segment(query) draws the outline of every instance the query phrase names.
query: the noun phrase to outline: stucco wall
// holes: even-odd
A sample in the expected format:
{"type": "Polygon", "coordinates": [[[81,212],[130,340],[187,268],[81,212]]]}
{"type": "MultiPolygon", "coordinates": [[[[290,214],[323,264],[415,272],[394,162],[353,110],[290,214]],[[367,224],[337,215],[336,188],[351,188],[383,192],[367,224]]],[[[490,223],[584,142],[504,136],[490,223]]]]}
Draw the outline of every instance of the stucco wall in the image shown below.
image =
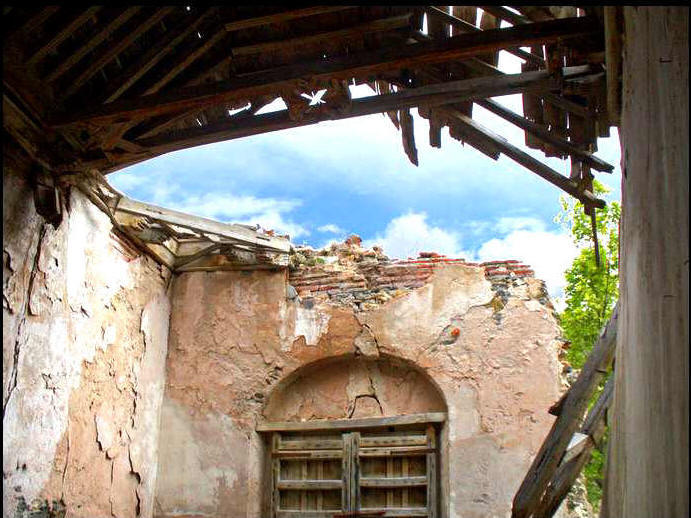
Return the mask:
{"type": "MultiPolygon", "coordinates": [[[[302,419],[329,416],[345,417],[373,392],[380,402],[364,401],[360,409],[366,416],[399,411],[398,405],[387,406],[386,388],[394,376],[379,375],[380,386],[365,373],[373,364],[387,365],[386,358],[399,358],[399,365],[382,368],[408,370],[432,380],[449,409],[442,471],[447,481],[443,506],[444,516],[468,518],[509,515],[512,497],[553,419],[546,411],[559,397],[558,328],[550,308],[546,304],[542,282],[532,278],[515,279],[500,297],[480,267],[460,264],[440,267],[425,284],[363,312],[319,298],[308,301],[288,297],[286,274],[270,272],[184,273],[174,280],[166,387],[161,425],[161,440],[155,517],[261,516],[263,443],[254,429],[258,418],[302,419]],[[328,404],[316,403],[305,383],[316,371],[299,381],[280,383],[302,367],[326,358],[358,355],[369,360],[368,367],[351,366],[352,376],[320,380],[334,391],[328,404]],[[299,390],[295,393],[277,394],[286,386],[299,390]]],[[[414,378],[403,376],[401,385],[414,378]]]]}
{"type": "Polygon", "coordinates": [[[169,274],[147,257],[132,257],[120,252],[109,235],[111,221],[75,189],[69,196],[62,222],[56,229],[36,214],[25,164],[5,156],[3,176],[3,517],[43,516],[63,515],[88,518],[150,516],[157,461],[158,425],[162,397],[170,305],[165,291],[169,274]]]}
{"type": "Polygon", "coordinates": [[[621,125],[622,157],[622,199],[620,282],[620,307],[610,450],[602,514],[609,517],[688,516],[689,449],[689,204],[688,7],[624,7],[625,23],[623,69],[623,101],[621,125]]]}

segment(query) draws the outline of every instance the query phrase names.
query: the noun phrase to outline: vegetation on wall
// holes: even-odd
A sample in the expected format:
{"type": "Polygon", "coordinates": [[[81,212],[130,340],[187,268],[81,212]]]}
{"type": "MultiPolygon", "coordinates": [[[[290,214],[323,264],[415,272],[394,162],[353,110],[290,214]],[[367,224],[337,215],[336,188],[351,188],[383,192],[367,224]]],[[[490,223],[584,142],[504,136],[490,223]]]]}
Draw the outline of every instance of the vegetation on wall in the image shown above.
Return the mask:
{"type": "MultiPolygon", "coordinates": [[[[596,224],[599,248],[600,264],[597,266],[591,227],[591,217],[585,213],[583,205],[572,197],[561,196],[561,212],[555,217],[570,233],[580,252],[566,272],[565,308],[559,315],[564,337],[571,343],[566,356],[573,369],[581,369],[599,335],[600,331],[609,319],[619,295],[618,275],[620,202],[608,201],[607,207],[596,211],[596,224]]],[[[604,447],[607,441],[607,433],[600,449],[594,449],[590,461],[584,469],[585,482],[590,503],[598,510],[601,501],[604,472],[604,447]]],[[[599,197],[606,197],[610,190],[594,180],[594,192],[599,197]]],[[[590,404],[600,395],[598,390],[590,404]]]]}

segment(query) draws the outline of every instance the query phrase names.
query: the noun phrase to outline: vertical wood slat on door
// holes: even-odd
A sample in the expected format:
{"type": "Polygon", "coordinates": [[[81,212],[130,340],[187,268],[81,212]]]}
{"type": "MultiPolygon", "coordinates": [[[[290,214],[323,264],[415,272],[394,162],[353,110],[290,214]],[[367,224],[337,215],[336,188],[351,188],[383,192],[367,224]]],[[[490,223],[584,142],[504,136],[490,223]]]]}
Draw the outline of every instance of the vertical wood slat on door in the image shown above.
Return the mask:
{"type": "MultiPolygon", "coordinates": [[[[427,453],[427,500],[428,518],[436,518],[437,501],[436,488],[436,453],[427,453]]],[[[436,450],[437,446],[436,441],[436,433],[433,425],[428,425],[426,430],[427,440],[427,446],[436,450]]]]}

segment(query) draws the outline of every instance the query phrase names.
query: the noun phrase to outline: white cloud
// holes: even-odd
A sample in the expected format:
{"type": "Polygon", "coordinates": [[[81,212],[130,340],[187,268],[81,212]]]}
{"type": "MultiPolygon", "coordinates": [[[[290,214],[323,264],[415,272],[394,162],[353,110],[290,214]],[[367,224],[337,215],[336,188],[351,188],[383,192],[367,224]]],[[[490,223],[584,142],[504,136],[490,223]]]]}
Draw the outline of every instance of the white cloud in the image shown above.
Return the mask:
{"type": "Polygon", "coordinates": [[[428,216],[424,213],[415,213],[411,212],[391,220],[387,226],[383,234],[377,234],[374,239],[364,241],[362,246],[369,247],[376,245],[382,246],[385,254],[398,258],[416,257],[420,251],[432,251],[451,256],[457,257],[462,255],[459,237],[455,232],[445,230],[439,227],[430,226],[426,220],[428,216]]]}
{"type": "Polygon", "coordinates": [[[326,224],[316,228],[320,232],[326,233],[341,234],[345,233],[345,230],[338,226],[334,224],[326,224]]]}
{"type": "Polygon", "coordinates": [[[516,259],[523,262],[533,269],[537,278],[545,281],[551,297],[558,307],[563,304],[563,290],[565,286],[564,273],[579,252],[567,233],[546,231],[544,222],[536,218],[528,217],[500,217],[490,226],[495,232],[507,235],[485,241],[475,253],[464,251],[461,245],[462,237],[461,233],[427,224],[427,214],[411,212],[391,220],[383,233],[379,234],[373,239],[364,241],[363,246],[370,247],[376,245],[381,245],[387,255],[398,258],[415,257],[421,251],[432,251],[455,257],[464,257],[467,261],[483,261],[516,259]]]}
{"type": "Polygon", "coordinates": [[[545,231],[545,226],[543,221],[537,218],[531,217],[500,217],[494,225],[493,227],[495,231],[504,234],[518,230],[545,231]]]}

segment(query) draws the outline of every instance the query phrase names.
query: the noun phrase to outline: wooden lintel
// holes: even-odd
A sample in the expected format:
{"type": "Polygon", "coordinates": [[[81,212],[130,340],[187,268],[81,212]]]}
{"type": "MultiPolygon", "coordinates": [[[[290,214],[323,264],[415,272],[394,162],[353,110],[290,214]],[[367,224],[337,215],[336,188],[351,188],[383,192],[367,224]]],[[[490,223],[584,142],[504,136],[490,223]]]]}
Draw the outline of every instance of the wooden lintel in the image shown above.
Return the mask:
{"type": "Polygon", "coordinates": [[[355,76],[370,75],[386,70],[464,59],[511,47],[556,42],[566,37],[585,36],[599,31],[598,24],[588,17],[580,17],[533,23],[511,28],[495,29],[468,34],[462,34],[444,40],[424,42],[337,57],[331,59],[288,65],[208,85],[202,85],[131,99],[124,99],[105,105],[95,106],[80,113],[64,114],[53,121],[52,126],[61,126],[89,121],[98,121],[102,123],[152,116],[187,108],[210,106],[233,99],[250,97],[273,92],[291,82],[308,77],[318,79],[348,79],[355,76]]]}
{"type": "Polygon", "coordinates": [[[256,431],[261,432],[313,431],[326,430],[351,430],[373,428],[384,426],[396,426],[411,425],[425,423],[443,423],[446,419],[446,413],[441,412],[437,412],[388,417],[332,420],[319,420],[299,422],[262,422],[257,424],[256,431]]]}

